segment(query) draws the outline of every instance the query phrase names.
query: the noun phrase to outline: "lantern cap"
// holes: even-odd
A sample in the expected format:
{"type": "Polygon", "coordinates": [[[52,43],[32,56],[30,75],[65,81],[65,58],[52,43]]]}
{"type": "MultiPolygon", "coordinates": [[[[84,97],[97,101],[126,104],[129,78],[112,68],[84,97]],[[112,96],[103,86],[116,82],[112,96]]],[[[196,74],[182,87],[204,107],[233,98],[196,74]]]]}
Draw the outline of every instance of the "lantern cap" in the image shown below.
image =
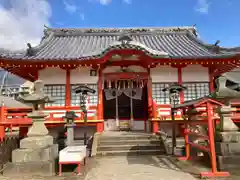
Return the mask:
{"type": "Polygon", "coordinates": [[[84,94],[88,94],[89,93],[94,94],[96,91],[94,89],[87,87],[89,86],[84,85],[80,85],[73,89],[73,91],[77,94],[81,93],[84,94]]]}
{"type": "Polygon", "coordinates": [[[164,92],[169,91],[171,93],[178,93],[187,89],[186,87],[177,83],[175,83],[171,85],[170,86],[163,89],[161,90],[164,92]]]}

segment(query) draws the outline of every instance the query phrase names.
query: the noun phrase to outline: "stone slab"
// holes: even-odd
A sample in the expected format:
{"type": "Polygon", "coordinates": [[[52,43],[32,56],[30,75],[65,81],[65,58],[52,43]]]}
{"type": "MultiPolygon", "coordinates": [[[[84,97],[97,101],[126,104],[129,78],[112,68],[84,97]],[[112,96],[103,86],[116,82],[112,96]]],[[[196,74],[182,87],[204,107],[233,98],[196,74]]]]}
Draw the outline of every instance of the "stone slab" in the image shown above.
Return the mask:
{"type": "Polygon", "coordinates": [[[47,136],[43,136],[27,137],[25,138],[20,141],[20,148],[33,149],[43,148],[53,145],[53,137],[49,135],[45,135],[47,136]]]}
{"type": "Polygon", "coordinates": [[[8,177],[15,176],[23,177],[24,175],[33,176],[33,175],[40,176],[52,176],[56,175],[56,162],[54,161],[44,161],[40,162],[36,162],[20,163],[8,163],[6,167],[3,172],[3,175],[8,177]]]}
{"type": "Polygon", "coordinates": [[[40,149],[16,149],[12,151],[12,162],[15,163],[32,162],[39,162],[52,160],[57,158],[58,154],[58,145],[56,144],[57,145],[53,145],[46,148],[40,149]]]}
{"type": "Polygon", "coordinates": [[[232,171],[230,170],[240,169],[240,156],[217,156],[217,161],[219,170],[228,170],[232,171]]]}
{"type": "Polygon", "coordinates": [[[87,151],[86,146],[69,146],[65,148],[59,152],[59,161],[60,163],[73,162],[80,162],[86,157],[87,153],[87,151]]]}
{"type": "Polygon", "coordinates": [[[226,156],[233,155],[239,155],[240,157],[240,143],[224,142],[216,142],[216,152],[217,154],[226,156]]]}
{"type": "Polygon", "coordinates": [[[219,132],[216,136],[216,141],[225,142],[240,142],[240,132],[219,132]]]}

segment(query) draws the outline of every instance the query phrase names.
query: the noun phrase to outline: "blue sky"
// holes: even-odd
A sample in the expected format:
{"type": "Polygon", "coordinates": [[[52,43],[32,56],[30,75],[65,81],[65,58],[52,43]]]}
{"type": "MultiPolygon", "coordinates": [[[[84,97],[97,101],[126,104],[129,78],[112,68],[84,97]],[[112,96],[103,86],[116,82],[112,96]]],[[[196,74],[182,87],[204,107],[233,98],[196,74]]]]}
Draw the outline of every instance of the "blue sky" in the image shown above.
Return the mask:
{"type": "Polygon", "coordinates": [[[218,38],[221,42],[221,45],[228,46],[240,46],[240,0],[147,0],[124,0],[104,0],[100,1],[96,0],[68,0],[63,1],[57,0],[52,0],[51,3],[53,16],[50,21],[53,27],[125,27],[166,26],[190,26],[196,23],[201,39],[213,44],[218,38]]]}
{"type": "MultiPolygon", "coordinates": [[[[48,24],[52,27],[145,27],[156,26],[160,27],[171,26],[191,26],[195,24],[202,40],[209,43],[215,43],[216,40],[220,40],[220,45],[229,47],[236,46],[240,46],[240,0],[147,0],[65,0],[0,0],[0,26],[1,24],[1,2],[6,11],[7,9],[9,14],[13,14],[8,7],[13,7],[20,12],[15,19],[27,17],[29,23],[20,28],[16,27],[15,29],[22,29],[21,34],[25,34],[22,38],[32,37],[32,39],[40,35],[40,30],[42,36],[43,25],[48,24]],[[46,1],[45,3],[39,4],[39,1],[46,1]],[[9,4],[15,2],[14,6],[9,6],[9,4]],[[34,18],[31,13],[36,12],[34,18]],[[17,6],[21,5],[21,9],[17,6]]],[[[10,19],[4,21],[6,22],[5,29],[9,26],[10,19]]],[[[19,27],[24,25],[18,20],[19,27]]],[[[1,39],[1,27],[0,29],[0,41],[1,39]]],[[[15,33],[15,37],[17,37],[16,32],[15,33]]]]}

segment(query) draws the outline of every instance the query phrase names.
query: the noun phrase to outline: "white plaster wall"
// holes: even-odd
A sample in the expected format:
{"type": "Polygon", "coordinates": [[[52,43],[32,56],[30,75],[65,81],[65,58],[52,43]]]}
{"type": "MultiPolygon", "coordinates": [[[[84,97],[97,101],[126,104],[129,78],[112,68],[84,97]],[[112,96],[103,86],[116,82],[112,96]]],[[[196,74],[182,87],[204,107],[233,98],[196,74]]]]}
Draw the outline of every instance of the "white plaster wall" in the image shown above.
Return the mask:
{"type": "Polygon", "coordinates": [[[160,83],[169,82],[177,82],[178,80],[178,75],[177,68],[173,68],[169,66],[158,66],[155,68],[153,68],[150,70],[151,74],[152,82],[162,82],[160,83]]]}
{"type": "Polygon", "coordinates": [[[49,84],[65,84],[66,82],[66,71],[60,68],[56,67],[49,67],[41,70],[39,70],[38,75],[38,79],[42,80],[46,85],[49,84]]]}
{"type": "Polygon", "coordinates": [[[98,80],[98,76],[90,76],[90,68],[88,67],[81,67],[71,70],[70,77],[70,83],[73,84],[96,84],[98,80]]]}
{"type": "MultiPolygon", "coordinates": [[[[106,67],[103,71],[103,73],[119,72],[121,71],[121,67],[117,66],[114,66],[110,67],[106,67]]],[[[147,69],[144,68],[140,66],[128,66],[128,69],[133,72],[147,72],[147,69]]]]}
{"type": "Polygon", "coordinates": [[[209,80],[209,74],[208,69],[207,67],[203,67],[200,65],[190,65],[182,69],[182,78],[183,82],[208,82],[209,80]]]}

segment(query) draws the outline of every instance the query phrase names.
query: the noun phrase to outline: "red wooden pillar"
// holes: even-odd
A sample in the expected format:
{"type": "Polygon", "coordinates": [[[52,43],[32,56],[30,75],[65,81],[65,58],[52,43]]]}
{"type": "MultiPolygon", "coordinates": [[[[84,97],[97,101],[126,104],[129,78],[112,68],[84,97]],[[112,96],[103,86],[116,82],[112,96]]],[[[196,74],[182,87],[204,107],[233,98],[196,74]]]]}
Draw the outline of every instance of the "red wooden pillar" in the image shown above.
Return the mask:
{"type": "MultiPolygon", "coordinates": [[[[98,120],[103,120],[103,88],[102,86],[103,82],[102,77],[102,71],[103,70],[99,69],[98,74],[98,98],[97,113],[98,120]]],[[[104,129],[104,122],[100,122],[98,123],[97,124],[97,128],[96,126],[97,132],[102,132],[104,129]]]]}
{"type": "Polygon", "coordinates": [[[151,122],[146,122],[145,120],[145,132],[147,129],[147,123],[150,123],[151,125],[152,132],[154,133],[158,132],[159,128],[159,122],[155,120],[157,120],[157,111],[156,106],[154,106],[152,95],[152,81],[150,72],[150,68],[148,68],[148,87],[147,85],[148,93],[148,98],[149,120],[147,120],[151,122]]]}
{"type": "Polygon", "coordinates": [[[65,98],[65,106],[67,107],[71,106],[71,94],[70,79],[70,69],[66,69],[66,83],[65,87],[66,91],[65,98]]]}
{"type": "MultiPolygon", "coordinates": [[[[0,110],[0,121],[3,122],[4,122],[5,118],[5,111],[6,111],[4,103],[2,103],[0,110]]],[[[0,126],[0,140],[3,141],[5,137],[5,127],[2,123],[0,126]]]]}
{"type": "Polygon", "coordinates": [[[209,87],[210,93],[214,92],[214,78],[213,74],[212,69],[210,66],[208,70],[209,74],[209,87]]]}

